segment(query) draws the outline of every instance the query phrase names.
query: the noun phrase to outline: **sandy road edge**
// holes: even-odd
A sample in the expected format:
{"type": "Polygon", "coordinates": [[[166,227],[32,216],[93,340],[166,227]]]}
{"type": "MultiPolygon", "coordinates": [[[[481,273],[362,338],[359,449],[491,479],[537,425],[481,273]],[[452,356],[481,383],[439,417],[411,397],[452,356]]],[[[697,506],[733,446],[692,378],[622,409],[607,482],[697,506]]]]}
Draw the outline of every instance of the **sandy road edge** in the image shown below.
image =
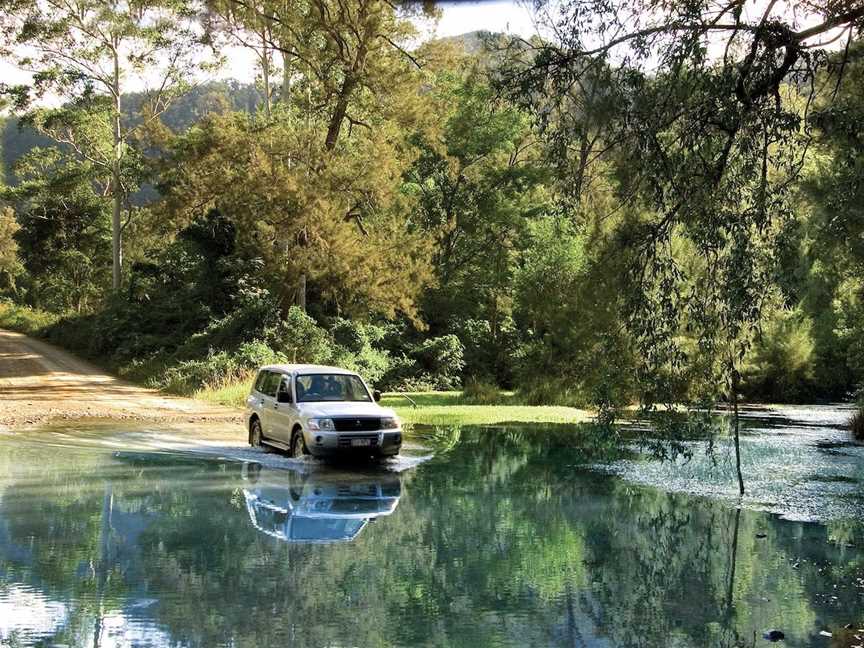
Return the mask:
{"type": "Polygon", "coordinates": [[[213,422],[226,423],[241,423],[243,411],[197,400],[167,394],[133,384],[118,378],[67,351],[20,333],[0,329],[0,429],[8,431],[59,420],[118,420],[189,423],[213,422]]]}

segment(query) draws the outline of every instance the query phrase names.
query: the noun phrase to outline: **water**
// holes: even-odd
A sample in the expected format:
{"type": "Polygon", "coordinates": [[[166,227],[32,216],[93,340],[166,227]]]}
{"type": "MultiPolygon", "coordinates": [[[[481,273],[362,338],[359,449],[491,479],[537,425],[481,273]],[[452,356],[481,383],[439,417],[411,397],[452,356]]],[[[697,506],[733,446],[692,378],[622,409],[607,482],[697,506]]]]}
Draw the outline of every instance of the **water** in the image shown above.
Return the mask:
{"type": "MultiPolygon", "coordinates": [[[[743,501],[746,507],[775,513],[791,520],[827,522],[846,519],[864,520],[864,444],[854,443],[844,425],[852,409],[840,406],[783,406],[771,408],[750,408],[743,411],[741,451],[747,491],[743,501]]],[[[738,501],[738,486],[734,466],[734,451],[730,438],[720,438],[711,450],[705,443],[688,443],[693,455],[687,458],[679,456],[676,461],[660,462],[641,456],[596,466],[634,483],[653,486],[668,490],[738,501]]]]}
{"type": "Polygon", "coordinates": [[[756,455],[748,469],[773,466],[771,478],[754,479],[754,493],[740,510],[727,497],[731,480],[723,464],[698,457],[678,468],[628,455],[610,457],[565,426],[418,430],[405,458],[378,466],[335,466],[216,444],[152,443],[146,433],[52,429],[0,438],[0,646],[590,646],[686,647],[771,645],[761,637],[767,629],[783,630],[788,646],[852,647],[864,644],[864,532],[859,508],[864,461],[861,447],[848,445],[837,425],[810,411],[751,416],[746,450],[756,455]],[[694,493],[692,475],[711,469],[711,485],[694,493]]]}

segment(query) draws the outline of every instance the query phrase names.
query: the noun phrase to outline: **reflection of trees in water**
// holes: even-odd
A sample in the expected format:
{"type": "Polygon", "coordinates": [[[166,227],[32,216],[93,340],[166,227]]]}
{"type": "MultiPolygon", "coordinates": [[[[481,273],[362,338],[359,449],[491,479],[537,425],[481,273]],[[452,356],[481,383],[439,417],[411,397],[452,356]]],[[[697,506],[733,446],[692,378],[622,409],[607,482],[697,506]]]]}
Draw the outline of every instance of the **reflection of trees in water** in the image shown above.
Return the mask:
{"type": "Polygon", "coordinates": [[[446,453],[455,448],[459,443],[461,436],[461,426],[457,425],[436,425],[434,426],[412,426],[405,430],[406,434],[422,441],[430,446],[439,455],[446,453]]]}
{"type": "Polygon", "coordinates": [[[93,648],[99,648],[102,643],[103,625],[105,612],[104,599],[106,588],[108,582],[110,565],[112,561],[111,550],[111,537],[112,533],[111,518],[113,510],[113,493],[111,485],[106,482],[104,489],[102,512],[100,518],[100,536],[99,540],[100,552],[94,567],[96,583],[96,593],[93,644],[93,648]]]}
{"type": "Polygon", "coordinates": [[[30,474],[23,489],[6,490],[0,512],[8,533],[2,544],[32,545],[32,561],[25,565],[3,550],[0,565],[13,580],[37,583],[51,596],[78,602],[56,641],[80,646],[76,638],[91,637],[101,616],[143,596],[159,599],[143,613],[179,643],[200,647],[229,642],[239,646],[352,644],[359,645],[586,645],[598,634],[617,646],[734,646],[751,645],[753,633],[771,625],[803,638],[814,632],[816,616],[843,624],[840,611],[856,608],[852,594],[830,609],[816,596],[864,566],[861,554],[826,542],[825,527],[789,523],[703,500],[634,487],[578,468],[596,454],[578,445],[579,430],[560,428],[537,434],[526,428],[508,434],[463,427],[449,453],[415,471],[394,515],[371,524],[355,543],[314,547],[281,543],[253,530],[233,491],[241,480],[239,466],[212,462],[142,459],[49,467],[40,481],[30,474]],[[817,571],[827,560],[836,561],[842,549],[844,562],[825,577],[817,571]],[[111,534],[105,534],[107,500],[111,534]]]}

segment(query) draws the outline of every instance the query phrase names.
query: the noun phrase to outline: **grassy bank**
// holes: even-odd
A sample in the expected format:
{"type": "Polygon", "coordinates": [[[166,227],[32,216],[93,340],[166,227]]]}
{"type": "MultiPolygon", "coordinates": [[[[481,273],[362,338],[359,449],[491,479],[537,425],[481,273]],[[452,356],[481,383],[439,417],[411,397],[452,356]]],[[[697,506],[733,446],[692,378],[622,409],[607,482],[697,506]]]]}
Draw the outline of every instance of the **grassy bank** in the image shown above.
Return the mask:
{"type": "MultiPolygon", "coordinates": [[[[533,406],[522,404],[514,393],[502,391],[491,403],[487,397],[482,404],[458,391],[437,392],[387,393],[382,399],[383,405],[394,409],[403,421],[408,423],[438,425],[487,425],[511,422],[562,423],[575,423],[590,419],[590,412],[576,408],[559,406],[533,406]]],[[[214,389],[199,390],[193,396],[210,402],[235,407],[243,407],[251,385],[251,380],[214,389]]]]}
{"type": "Polygon", "coordinates": [[[401,394],[390,393],[383,395],[382,404],[395,409],[402,420],[411,423],[438,425],[487,425],[511,422],[562,423],[576,423],[588,420],[591,414],[585,410],[562,406],[535,406],[523,404],[513,392],[500,391],[497,399],[485,398],[482,404],[458,391],[445,392],[424,392],[401,394]]]}

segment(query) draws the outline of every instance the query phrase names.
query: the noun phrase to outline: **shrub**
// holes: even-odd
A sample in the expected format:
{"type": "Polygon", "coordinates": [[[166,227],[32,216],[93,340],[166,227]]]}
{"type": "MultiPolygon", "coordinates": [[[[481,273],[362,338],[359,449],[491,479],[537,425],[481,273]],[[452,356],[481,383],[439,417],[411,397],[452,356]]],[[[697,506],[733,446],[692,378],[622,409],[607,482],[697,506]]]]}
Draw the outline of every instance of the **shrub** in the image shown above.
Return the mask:
{"type": "Polygon", "coordinates": [[[360,373],[369,382],[377,385],[391,366],[391,360],[388,352],[376,346],[384,338],[385,328],[369,324],[361,323],[342,318],[336,318],[330,328],[330,332],[334,341],[332,363],[360,373]]]}
{"type": "Polygon", "coordinates": [[[245,380],[251,372],[250,368],[242,363],[241,359],[237,356],[224,351],[218,351],[210,354],[202,360],[189,360],[180,362],[170,367],[160,375],[151,380],[151,385],[169,391],[181,394],[191,394],[202,388],[216,388],[231,383],[245,380]]]}
{"type": "Polygon", "coordinates": [[[504,386],[511,386],[513,379],[513,356],[519,341],[514,321],[511,317],[501,316],[494,333],[492,325],[487,319],[454,319],[449,326],[459,338],[464,348],[464,373],[468,376],[482,376],[487,377],[504,386]]]}
{"type": "Polygon", "coordinates": [[[520,394],[528,405],[554,405],[578,407],[584,407],[590,400],[578,387],[559,377],[536,379],[520,386],[520,394]]]}
{"type": "Polygon", "coordinates": [[[332,360],[333,352],[332,336],[325,329],[319,326],[314,319],[298,307],[292,306],[289,310],[287,317],[274,328],[267,331],[266,340],[271,347],[277,351],[283,353],[289,362],[298,362],[323,364],[332,360]]]}
{"type": "MultiPolygon", "coordinates": [[[[236,307],[224,317],[212,320],[201,331],[186,338],[177,350],[177,357],[182,358],[193,358],[200,357],[211,349],[234,349],[247,342],[260,341],[266,337],[266,332],[279,326],[280,322],[279,310],[274,301],[266,291],[247,291],[239,298],[236,307]]],[[[271,340],[263,340],[272,348],[276,348],[271,340]]]]}
{"type": "Polygon", "coordinates": [[[438,387],[433,377],[426,374],[421,374],[417,375],[405,375],[399,378],[395,378],[388,376],[382,383],[382,389],[387,391],[398,392],[423,392],[436,391],[438,387]]]}
{"type": "Polygon", "coordinates": [[[461,373],[464,367],[464,350],[461,342],[456,335],[450,334],[443,336],[427,339],[412,352],[422,373],[431,376],[437,389],[453,389],[458,388],[461,382],[461,373]]]}
{"type": "Polygon", "coordinates": [[[235,355],[236,361],[238,366],[250,371],[253,371],[263,365],[285,363],[287,359],[284,354],[275,351],[262,341],[258,340],[241,344],[238,348],[235,355]]]}
{"type": "Polygon", "coordinates": [[[457,336],[451,334],[427,339],[418,344],[406,344],[402,352],[389,357],[388,371],[382,376],[381,389],[399,391],[421,391],[458,389],[461,382],[461,374],[464,367],[463,345],[457,336]]]}
{"type": "Polygon", "coordinates": [[[494,404],[501,400],[501,396],[500,391],[497,385],[490,381],[476,378],[470,378],[465,381],[462,394],[465,399],[477,404],[494,404]]]}
{"type": "Polygon", "coordinates": [[[814,376],[815,356],[811,320],[796,311],[778,310],[763,326],[762,333],[742,368],[743,383],[742,390],[746,397],[773,402],[799,402],[812,400],[818,391],[814,376]]]}
{"type": "MultiPolygon", "coordinates": [[[[335,319],[330,329],[334,342],[348,351],[352,353],[359,353],[370,344],[370,336],[365,325],[340,317],[335,319]]],[[[371,326],[367,328],[375,328],[371,326]]]]}
{"type": "Polygon", "coordinates": [[[28,334],[34,334],[40,332],[57,321],[58,315],[4,301],[0,301],[0,327],[28,334]]]}
{"type": "Polygon", "coordinates": [[[434,388],[427,376],[420,384],[416,380],[418,369],[416,361],[405,354],[405,353],[389,357],[389,364],[388,369],[379,382],[379,386],[382,390],[391,391],[428,391],[434,388]]]}
{"type": "Polygon", "coordinates": [[[475,319],[466,319],[462,320],[455,320],[451,323],[451,327],[458,336],[464,347],[464,358],[467,371],[473,375],[494,375],[495,371],[496,350],[493,343],[491,326],[489,320],[475,319]]]}
{"type": "Polygon", "coordinates": [[[370,346],[366,346],[357,354],[337,347],[332,362],[336,365],[357,372],[372,385],[377,385],[390,366],[390,358],[386,351],[376,349],[370,346]]]}

